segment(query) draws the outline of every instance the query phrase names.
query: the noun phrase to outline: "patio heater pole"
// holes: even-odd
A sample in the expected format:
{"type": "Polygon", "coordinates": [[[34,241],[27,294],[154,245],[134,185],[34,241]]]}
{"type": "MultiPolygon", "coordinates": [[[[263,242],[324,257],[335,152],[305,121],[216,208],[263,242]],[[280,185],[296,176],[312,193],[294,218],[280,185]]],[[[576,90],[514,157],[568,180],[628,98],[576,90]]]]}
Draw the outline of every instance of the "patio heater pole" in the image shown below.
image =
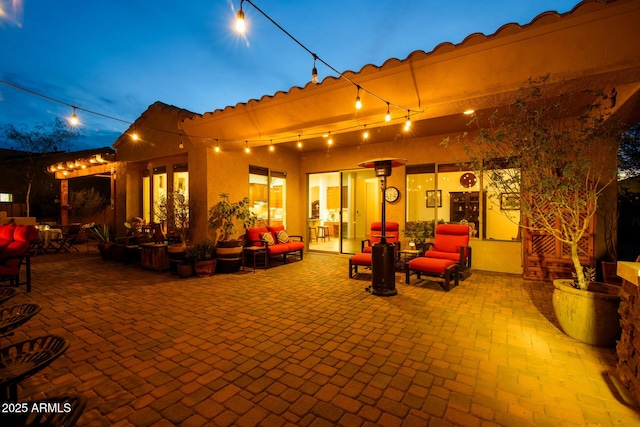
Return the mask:
{"type": "Polygon", "coordinates": [[[358,166],[374,168],[376,174],[380,179],[382,197],[381,212],[381,235],[371,237],[379,237],[380,241],[372,245],[372,261],[371,265],[372,273],[372,285],[366,289],[374,295],[383,296],[388,296],[397,295],[397,290],[395,286],[395,245],[386,241],[386,202],[385,198],[386,186],[386,178],[391,175],[392,167],[406,164],[406,160],[402,159],[378,159],[362,163],[358,166]]]}

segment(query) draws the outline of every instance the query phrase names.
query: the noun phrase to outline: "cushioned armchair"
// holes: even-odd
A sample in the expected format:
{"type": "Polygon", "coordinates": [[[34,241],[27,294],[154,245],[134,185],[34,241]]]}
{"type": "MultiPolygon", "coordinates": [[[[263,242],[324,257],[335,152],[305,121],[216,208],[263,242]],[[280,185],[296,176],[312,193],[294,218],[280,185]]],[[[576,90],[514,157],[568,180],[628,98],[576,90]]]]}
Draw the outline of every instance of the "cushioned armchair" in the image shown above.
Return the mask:
{"type": "Polygon", "coordinates": [[[443,259],[455,261],[458,265],[458,269],[461,279],[464,279],[470,275],[472,249],[469,245],[470,229],[468,225],[448,224],[440,224],[436,226],[434,242],[427,244],[427,249],[424,255],[425,258],[443,259]]]}
{"type": "Polygon", "coordinates": [[[26,280],[27,292],[31,292],[30,261],[30,257],[28,251],[32,242],[38,236],[38,231],[34,225],[26,225],[6,224],[0,226],[0,278],[4,280],[8,279],[10,284],[16,286],[20,286],[20,267],[26,257],[26,280]]]}
{"type": "MultiPolygon", "coordinates": [[[[366,253],[371,253],[373,244],[380,242],[381,238],[376,236],[382,236],[382,222],[372,222],[369,238],[362,241],[362,245],[361,252],[366,253]]],[[[387,243],[391,243],[395,245],[396,255],[400,249],[399,233],[399,224],[396,222],[385,222],[385,234],[387,243]]]]}

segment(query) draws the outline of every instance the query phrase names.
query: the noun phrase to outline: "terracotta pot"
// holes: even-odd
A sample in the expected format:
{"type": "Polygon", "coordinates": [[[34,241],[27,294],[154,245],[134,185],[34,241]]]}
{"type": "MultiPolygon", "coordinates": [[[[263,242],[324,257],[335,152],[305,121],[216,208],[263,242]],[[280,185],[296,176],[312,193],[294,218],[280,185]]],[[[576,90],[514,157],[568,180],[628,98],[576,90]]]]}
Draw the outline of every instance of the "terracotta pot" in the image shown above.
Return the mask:
{"type": "Polygon", "coordinates": [[[213,260],[197,261],[194,262],[194,268],[195,272],[199,277],[203,277],[210,276],[215,272],[217,260],[215,259],[211,259],[213,260]]]}
{"type": "Polygon", "coordinates": [[[569,336],[582,342],[597,346],[609,347],[614,345],[621,335],[620,317],[618,310],[620,302],[619,291],[621,287],[596,282],[592,282],[589,286],[589,290],[580,290],[573,287],[570,280],[558,279],[553,281],[554,286],[553,299],[553,306],[556,317],[563,331],[569,336]]]}
{"type": "Polygon", "coordinates": [[[187,264],[178,264],[176,268],[177,268],[177,273],[179,277],[184,278],[188,278],[193,276],[193,270],[194,272],[193,265],[189,263],[187,264]]]}

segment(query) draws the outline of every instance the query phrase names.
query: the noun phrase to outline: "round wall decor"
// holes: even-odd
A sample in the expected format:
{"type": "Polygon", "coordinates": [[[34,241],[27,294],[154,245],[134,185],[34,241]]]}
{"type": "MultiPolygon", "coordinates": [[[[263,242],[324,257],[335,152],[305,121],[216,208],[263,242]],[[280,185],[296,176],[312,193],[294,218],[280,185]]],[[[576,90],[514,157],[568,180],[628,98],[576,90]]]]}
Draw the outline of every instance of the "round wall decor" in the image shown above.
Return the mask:
{"type": "Polygon", "coordinates": [[[474,186],[477,182],[477,178],[474,173],[468,172],[467,172],[462,175],[460,179],[460,183],[463,187],[468,188],[470,188],[474,186]]]}

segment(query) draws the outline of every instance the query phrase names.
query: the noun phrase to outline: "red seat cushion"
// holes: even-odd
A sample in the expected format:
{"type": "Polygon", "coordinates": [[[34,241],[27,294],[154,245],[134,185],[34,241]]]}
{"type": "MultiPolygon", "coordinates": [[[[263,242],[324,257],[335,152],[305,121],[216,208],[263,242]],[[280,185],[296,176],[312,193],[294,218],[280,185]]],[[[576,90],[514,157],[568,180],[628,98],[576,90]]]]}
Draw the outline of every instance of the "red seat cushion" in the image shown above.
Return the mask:
{"type": "Polygon", "coordinates": [[[290,239],[290,241],[286,243],[290,251],[302,250],[305,247],[304,242],[298,241],[291,241],[290,239]]]}
{"type": "Polygon", "coordinates": [[[371,266],[372,262],[372,255],[369,253],[359,253],[354,255],[353,255],[350,260],[352,265],[360,265],[371,266]]]}
{"type": "Polygon", "coordinates": [[[281,244],[277,244],[269,245],[267,248],[269,255],[276,255],[285,253],[290,251],[289,246],[290,245],[279,243],[281,244]]]}
{"type": "Polygon", "coordinates": [[[16,225],[14,224],[3,224],[5,225],[0,225],[0,241],[5,240],[13,241],[14,237],[14,232],[16,225]]]}
{"type": "Polygon", "coordinates": [[[456,253],[459,255],[461,246],[465,246],[469,244],[469,232],[470,230],[468,225],[448,224],[441,224],[436,227],[433,250],[437,252],[445,252],[456,253]]]}
{"type": "Polygon", "coordinates": [[[246,233],[247,244],[257,246],[263,246],[262,242],[260,242],[261,239],[260,234],[265,233],[270,231],[265,227],[256,227],[252,228],[247,228],[246,233]]]}
{"type": "Polygon", "coordinates": [[[438,275],[444,274],[446,268],[452,265],[456,264],[456,262],[451,260],[443,259],[431,258],[419,257],[415,258],[409,262],[409,269],[425,273],[440,274],[438,275]]]}
{"type": "Polygon", "coordinates": [[[450,260],[456,263],[460,263],[460,252],[443,252],[430,250],[425,253],[424,257],[428,258],[437,259],[445,259],[450,260]]]}
{"type": "Polygon", "coordinates": [[[272,232],[275,236],[280,231],[285,230],[285,227],[282,225],[269,225],[271,226],[267,226],[268,231],[272,232]]]}
{"type": "MultiPolygon", "coordinates": [[[[387,243],[396,243],[399,239],[399,223],[395,222],[385,222],[385,234],[387,243]]],[[[382,239],[379,237],[374,237],[382,234],[382,222],[372,222],[371,226],[369,239],[372,245],[380,241],[382,239]]]]}
{"type": "Polygon", "coordinates": [[[35,226],[31,225],[17,225],[15,228],[13,238],[16,241],[30,243],[37,235],[39,231],[35,226]]]}

